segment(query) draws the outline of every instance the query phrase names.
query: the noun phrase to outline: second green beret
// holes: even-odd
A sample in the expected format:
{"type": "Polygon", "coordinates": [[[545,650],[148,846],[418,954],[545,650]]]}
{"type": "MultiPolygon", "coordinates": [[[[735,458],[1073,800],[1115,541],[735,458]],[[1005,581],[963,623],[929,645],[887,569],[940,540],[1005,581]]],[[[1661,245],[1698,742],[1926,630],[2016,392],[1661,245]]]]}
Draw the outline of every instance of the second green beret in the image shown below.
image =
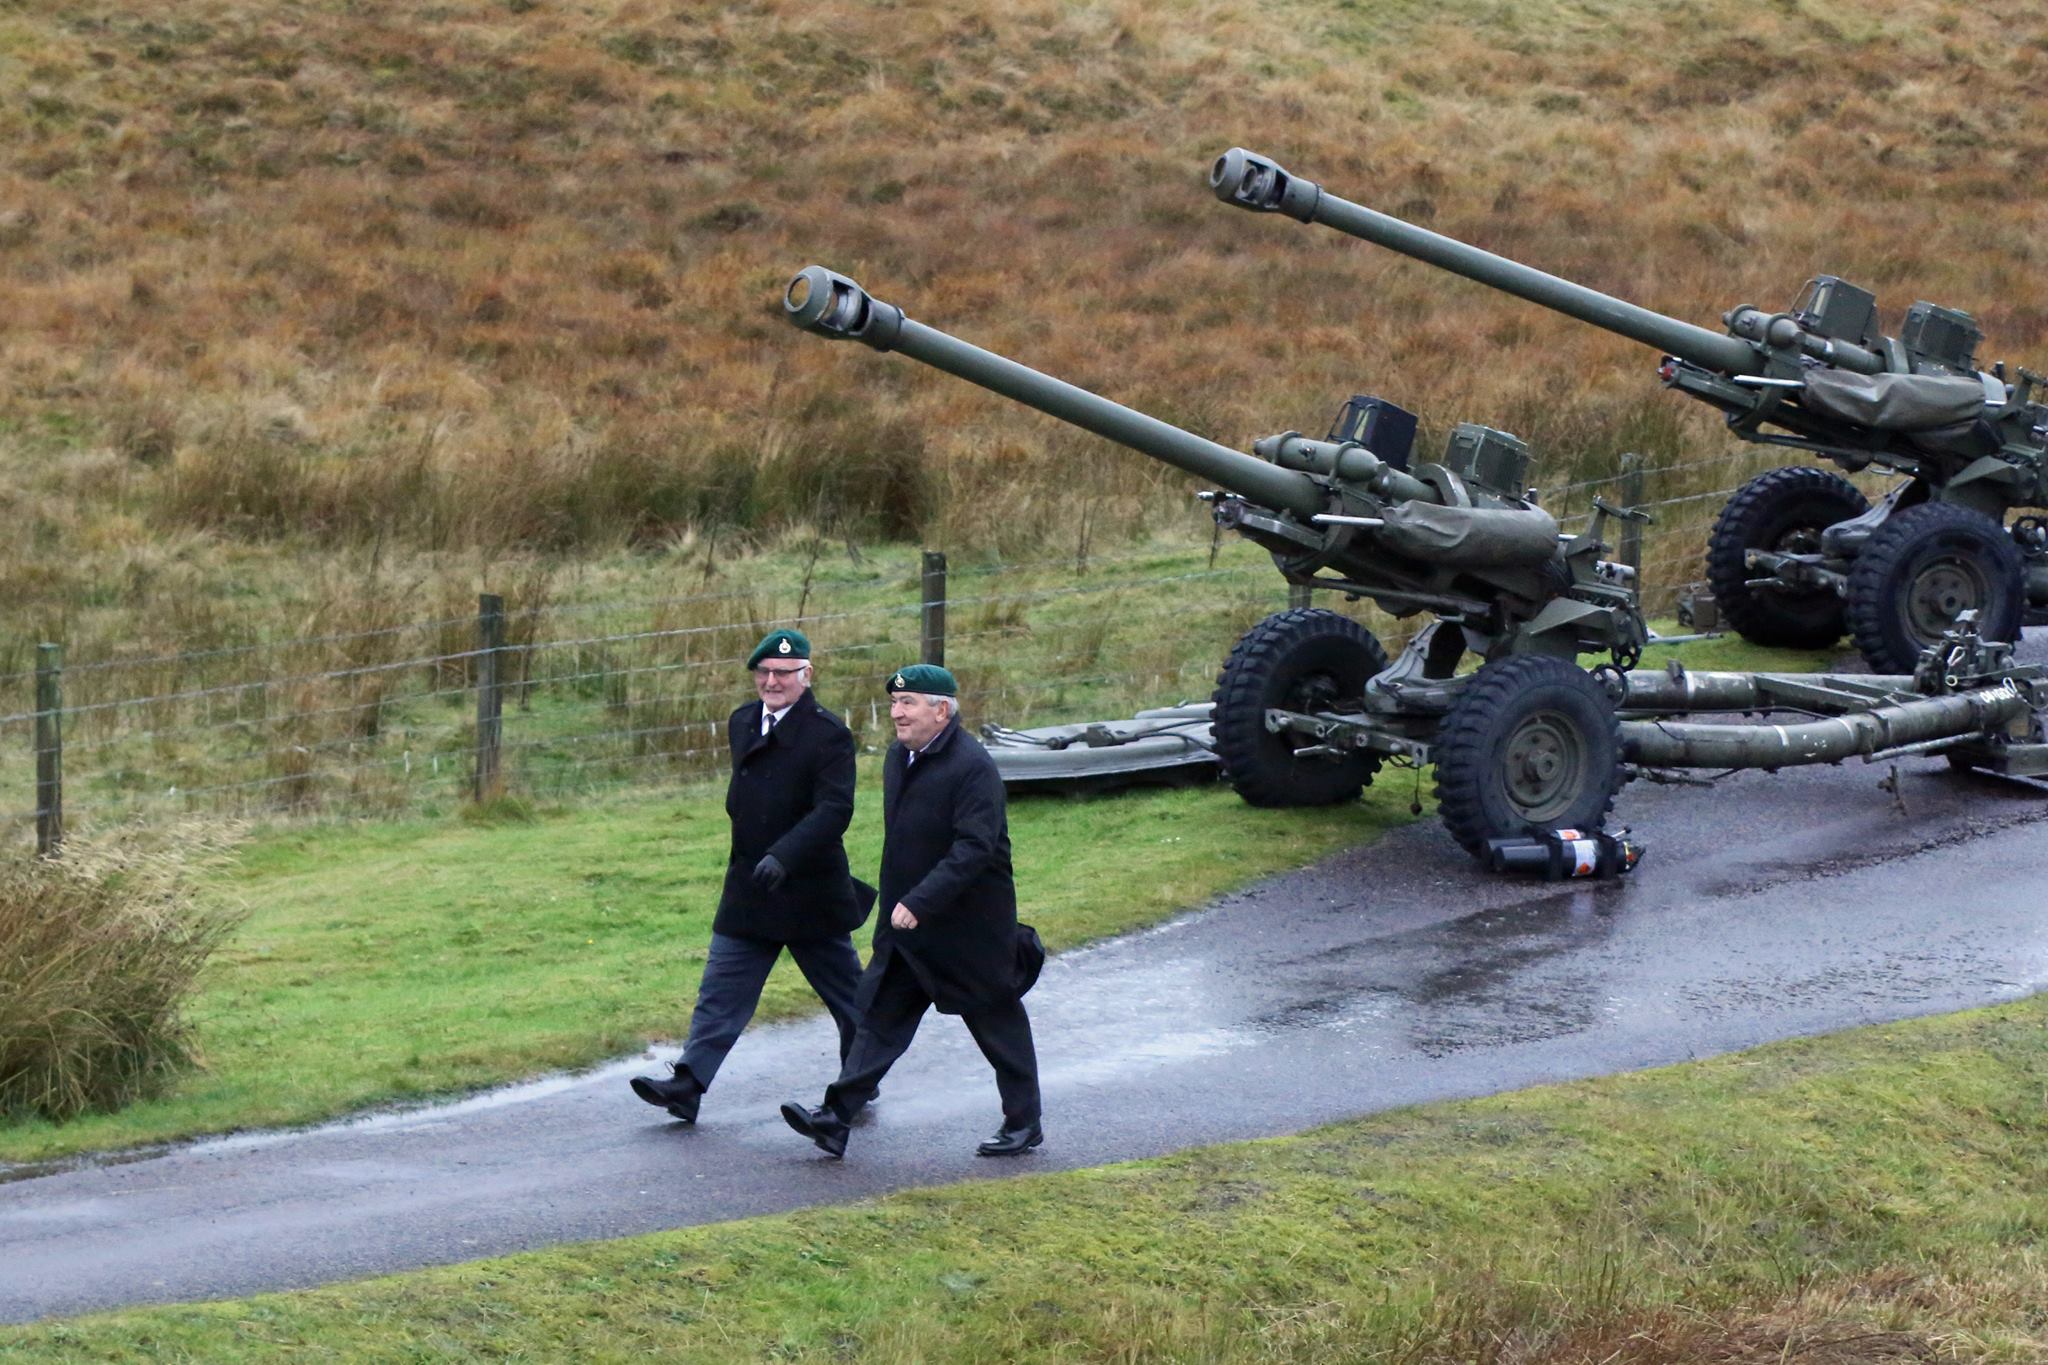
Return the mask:
{"type": "Polygon", "coordinates": [[[890,693],[907,692],[958,697],[958,686],[953,674],[942,666],[919,663],[903,667],[889,678],[885,689],[890,693]]]}

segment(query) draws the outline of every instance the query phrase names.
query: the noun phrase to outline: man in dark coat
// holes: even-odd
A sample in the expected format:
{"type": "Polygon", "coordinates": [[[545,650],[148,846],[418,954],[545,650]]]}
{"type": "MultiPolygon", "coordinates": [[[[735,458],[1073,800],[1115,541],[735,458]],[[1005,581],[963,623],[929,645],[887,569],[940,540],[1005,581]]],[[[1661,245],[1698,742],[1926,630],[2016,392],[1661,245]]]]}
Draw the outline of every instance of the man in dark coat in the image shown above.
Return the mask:
{"type": "Polygon", "coordinates": [[[904,668],[888,682],[896,738],[884,762],[884,832],[880,904],[890,909],[877,919],[873,955],[860,983],[861,1023],[839,1075],[816,1109],[790,1102],[781,1108],[785,1120],[833,1157],[843,1156],[850,1124],[894,1062],[905,1052],[928,1008],[959,1015],[994,1070],[1003,1109],[1000,1130],[976,1148],[984,1156],[1018,1155],[1043,1142],[1038,1077],[1030,1022],[1021,1000],[1044,958],[1035,934],[1018,924],[1002,782],[991,757],[958,723],[957,683],[945,668],[921,664],[904,668]]]}
{"type": "Polygon", "coordinates": [[[769,972],[785,947],[838,1024],[842,1060],[854,1039],[860,962],[849,935],[865,918],[875,891],[851,878],[842,839],[853,813],[856,746],[845,724],[813,697],[810,642],[796,630],[776,630],[763,639],[748,661],[760,700],[739,707],[728,720],[732,770],[725,801],[732,831],[728,864],[686,1047],[668,1077],[642,1076],[630,1081],[634,1094],[689,1124],[696,1121],[702,1095],[753,1014],[769,972]]]}

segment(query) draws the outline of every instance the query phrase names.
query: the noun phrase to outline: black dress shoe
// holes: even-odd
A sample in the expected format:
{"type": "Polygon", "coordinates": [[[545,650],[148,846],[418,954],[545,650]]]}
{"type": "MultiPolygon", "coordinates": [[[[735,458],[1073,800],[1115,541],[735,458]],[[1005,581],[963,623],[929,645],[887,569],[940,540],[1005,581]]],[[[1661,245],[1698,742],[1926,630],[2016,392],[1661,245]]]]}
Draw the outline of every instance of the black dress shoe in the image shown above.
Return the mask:
{"type": "Polygon", "coordinates": [[[633,1077],[630,1082],[633,1092],[645,1102],[665,1109],[674,1117],[683,1122],[695,1124],[704,1089],[686,1068],[678,1064],[672,1068],[673,1074],[667,1078],[647,1076],[633,1077]]]}
{"type": "Polygon", "coordinates": [[[781,1115],[793,1130],[812,1139],[816,1146],[830,1156],[842,1159],[847,1145],[849,1125],[828,1107],[810,1108],[794,1102],[787,1102],[780,1106],[781,1115]]]}
{"type": "Polygon", "coordinates": [[[987,1157],[1013,1156],[1021,1154],[1040,1145],[1043,1141],[1042,1127],[1037,1121],[1027,1125],[1003,1128],[977,1146],[976,1155],[987,1157]]]}

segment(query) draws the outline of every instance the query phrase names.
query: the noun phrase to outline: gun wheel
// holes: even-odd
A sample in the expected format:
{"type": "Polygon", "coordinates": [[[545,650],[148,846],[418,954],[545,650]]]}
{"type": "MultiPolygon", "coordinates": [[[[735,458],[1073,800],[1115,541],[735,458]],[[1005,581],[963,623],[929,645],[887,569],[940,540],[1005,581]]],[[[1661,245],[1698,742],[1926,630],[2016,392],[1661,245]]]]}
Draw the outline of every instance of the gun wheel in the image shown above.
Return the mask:
{"type": "Polygon", "coordinates": [[[1862,514],[1869,506],[1863,493],[1841,475],[1808,467],[1786,467],[1765,472],[1740,487],[1717,517],[1708,542],[1706,572],[1716,603],[1729,624],[1747,641],[1768,646],[1823,648],[1842,636],[1846,621],[1841,597],[1827,588],[1792,591],[1749,587],[1745,551],[1758,548],[1784,554],[1820,552],[1822,532],[1829,526],[1862,514]]]}
{"type": "Polygon", "coordinates": [[[1442,819],[1452,836],[1475,857],[1484,857],[1487,840],[1514,837],[1539,829],[1570,828],[1594,831],[1602,826],[1620,785],[1621,741],[1613,702],[1598,680],[1568,660],[1524,654],[1485,665],[1459,692],[1440,727],[1435,754],[1436,794],[1442,819]]]}
{"type": "Polygon", "coordinates": [[[1923,650],[1941,638],[1962,611],[1976,610],[1982,639],[2009,643],[2018,639],[2026,600],[2023,556],[2009,534],[1987,515],[1952,503],[1925,503],[1895,513],[1872,533],[1850,570],[1848,594],[1848,622],[1853,639],[1875,673],[1912,673],[1923,650]]]}
{"type": "Polygon", "coordinates": [[[1379,755],[1361,752],[1338,757],[1296,755],[1316,742],[1301,734],[1269,732],[1264,721],[1269,709],[1309,712],[1356,710],[1361,706],[1366,682],[1388,665],[1387,654],[1373,634],[1353,620],[1328,609],[1300,608],[1272,614],[1238,640],[1217,679],[1213,723],[1217,752],[1233,788],[1251,805],[1270,807],[1326,805],[1355,799],[1380,768],[1379,755]]]}

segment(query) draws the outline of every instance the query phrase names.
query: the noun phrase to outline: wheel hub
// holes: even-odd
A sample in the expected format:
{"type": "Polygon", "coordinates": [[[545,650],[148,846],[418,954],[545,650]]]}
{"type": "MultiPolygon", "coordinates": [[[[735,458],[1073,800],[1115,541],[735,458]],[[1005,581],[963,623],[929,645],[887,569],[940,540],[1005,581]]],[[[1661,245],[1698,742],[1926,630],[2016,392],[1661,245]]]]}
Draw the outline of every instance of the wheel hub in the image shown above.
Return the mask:
{"type": "MultiPolygon", "coordinates": [[[[1309,714],[1335,709],[1339,688],[1338,680],[1326,672],[1307,674],[1287,689],[1283,702],[1284,709],[1309,714]]],[[[1286,740],[1290,747],[1296,749],[1319,747],[1323,742],[1311,736],[1294,736],[1286,740]]]]}
{"type": "Polygon", "coordinates": [[[1917,575],[1907,596],[1906,606],[1909,625],[1918,639],[1930,641],[1940,637],[1963,611],[1981,608],[1985,595],[1982,580],[1972,567],[1956,559],[1943,559],[1931,563],[1917,575]]]}
{"type": "MultiPolygon", "coordinates": [[[[1789,556],[1818,554],[1822,549],[1822,526],[1799,524],[1789,528],[1768,547],[1772,553],[1789,556]]],[[[1815,601],[1834,596],[1830,588],[1810,584],[1799,586],[1780,584],[1773,589],[1783,598],[1795,602],[1815,601]]]]}
{"type": "Polygon", "coordinates": [[[1816,553],[1821,549],[1820,528],[1807,525],[1799,525],[1788,529],[1772,548],[1782,554],[1816,553]]]}
{"type": "Polygon", "coordinates": [[[1309,711],[1328,709],[1334,702],[1338,689],[1337,680],[1325,672],[1307,674],[1288,689],[1284,701],[1287,709],[1309,711]]]}
{"type": "Polygon", "coordinates": [[[1569,721],[1554,713],[1544,712],[1526,719],[1511,736],[1506,751],[1504,776],[1508,799],[1525,817],[1538,823],[1569,806],[1582,783],[1586,759],[1583,741],[1569,721]]]}

